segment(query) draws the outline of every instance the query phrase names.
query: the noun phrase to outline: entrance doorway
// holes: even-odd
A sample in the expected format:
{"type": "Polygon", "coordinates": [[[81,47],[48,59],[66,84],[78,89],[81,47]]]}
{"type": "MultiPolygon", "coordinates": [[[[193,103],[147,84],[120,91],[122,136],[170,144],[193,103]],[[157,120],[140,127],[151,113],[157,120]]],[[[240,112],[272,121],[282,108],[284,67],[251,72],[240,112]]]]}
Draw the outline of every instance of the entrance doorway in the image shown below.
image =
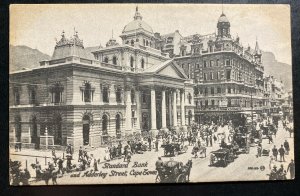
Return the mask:
{"type": "Polygon", "coordinates": [[[89,145],[89,140],[90,124],[90,117],[87,115],[86,114],[83,118],[83,145],[89,145]]]}

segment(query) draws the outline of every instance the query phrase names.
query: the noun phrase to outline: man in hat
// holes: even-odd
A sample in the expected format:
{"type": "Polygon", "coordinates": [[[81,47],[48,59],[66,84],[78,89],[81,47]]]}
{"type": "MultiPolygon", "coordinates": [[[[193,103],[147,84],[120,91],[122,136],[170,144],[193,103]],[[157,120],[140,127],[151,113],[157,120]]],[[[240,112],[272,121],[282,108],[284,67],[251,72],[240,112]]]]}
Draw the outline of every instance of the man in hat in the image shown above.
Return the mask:
{"type": "Polygon", "coordinates": [[[287,140],[285,140],[284,145],[283,143],[287,156],[289,153],[290,147],[289,146],[289,142],[288,144],[287,140]]]}
{"type": "Polygon", "coordinates": [[[158,159],[155,164],[156,168],[157,172],[158,170],[158,175],[156,179],[156,181],[158,177],[162,177],[163,162],[161,159],[161,157],[158,157],[158,159]]]}
{"type": "Polygon", "coordinates": [[[285,156],[285,151],[283,145],[281,145],[281,149],[280,147],[278,151],[280,155],[280,162],[283,162],[281,161],[285,162],[285,159],[284,154],[285,156]]]}
{"type": "Polygon", "coordinates": [[[78,162],[82,160],[83,158],[83,153],[82,146],[80,146],[78,154],[78,162]]]}
{"type": "Polygon", "coordinates": [[[277,170],[277,166],[275,165],[274,165],[272,170],[271,171],[270,176],[270,180],[277,180],[278,176],[276,175],[278,174],[277,170]]]}
{"type": "Polygon", "coordinates": [[[294,179],[295,177],[295,164],[293,159],[291,159],[291,161],[288,166],[287,168],[287,172],[291,171],[290,172],[290,179],[294,179]]]}
{"type": "Polygon", "coordinates": [[[275,144],[272,150],[273,156],[275,160],[276,161],[277,161],[278,149],[277,150],[276,146],[275,144]]]}

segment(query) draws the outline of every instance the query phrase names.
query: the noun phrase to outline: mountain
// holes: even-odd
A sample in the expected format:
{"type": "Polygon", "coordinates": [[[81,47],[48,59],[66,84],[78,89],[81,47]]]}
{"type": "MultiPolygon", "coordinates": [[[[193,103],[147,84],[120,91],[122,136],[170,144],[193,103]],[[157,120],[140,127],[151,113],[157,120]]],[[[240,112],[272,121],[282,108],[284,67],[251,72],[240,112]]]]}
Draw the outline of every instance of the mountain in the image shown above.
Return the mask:
{"type": "MultiPolygon", "coordinates": [[[[10,56],[10,72],[18,70],[21,70],[25,68],[34,68],[39,66],[39,62],[43,60],[49,60],[52,58],[48,55],[43,53],[36,49],[31,48],[26,46],[14,46],[10,45],[10,50],[9,48],[10,56]]],[[[282,63],[277,61],[274,54],[271,52],[262,52],[262,60],[265,72],[268,75],[272,75],[279,80],[282,80],[287,90],[292,90],[292,66],[288,64],[282,63]]],[[[93,47],[86,47],[85,49],[88,53],[99,49],[99,46],[95,46],[93,47]]]]}
{"type": "Polygon", "coordinates": [[[284,84],[287,91],[293,90],[292,89],[292,66],[288,64],[280,62],[277,61],[274,54],[271,52],[262,52],[262,61],[266,75],[272,75],[279,80],[282,80],[284,84]]]}
{"type": "Polygon", "coordinates": [[[49,60],[52,58],[48,55],[43,53],[36,49],[33,49],[27,46],[22,45],[18,46],[9,45],[9,71],[11,72],[24,69],[29,68],[29,69],[34,68],[39,66],[39,62],[43,60],[49,60]]]}

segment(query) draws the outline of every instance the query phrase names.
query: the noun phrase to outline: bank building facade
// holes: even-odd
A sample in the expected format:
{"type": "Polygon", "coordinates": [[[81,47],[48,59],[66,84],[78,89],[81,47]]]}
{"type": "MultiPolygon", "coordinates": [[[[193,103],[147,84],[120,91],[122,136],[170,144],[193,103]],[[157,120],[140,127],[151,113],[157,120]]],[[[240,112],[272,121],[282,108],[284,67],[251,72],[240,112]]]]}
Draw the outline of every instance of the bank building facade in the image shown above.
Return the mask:
{"type": "Polygon", "coordinates": [[[149,132],[154,135],[162,129],[185,127],[193,122],[194,116],[193,84],[184,71],[168,53],[162,52],[160,40],[156,37],[152,29],[143,19],[137,8],[132,22],[125,26],[121,35],[122,43],[118,43],[113,37],[106,43],[106,47],[102,47],[88,54],[77,32],[69,39],[62,33],[61,38],[56,44],[51,60],[40,62],[40,66],[34,69],[17,71],[10,74],[10,90],[9,94],[10,108],[10,144],[22,143],[22,147],[41,149],[51,146],[60,150],[69,144],[73,145],[75,150],[82,146],[89,146],[98,147],[107,144],[108,138],[123,138],[131,134],[149,132]]]}

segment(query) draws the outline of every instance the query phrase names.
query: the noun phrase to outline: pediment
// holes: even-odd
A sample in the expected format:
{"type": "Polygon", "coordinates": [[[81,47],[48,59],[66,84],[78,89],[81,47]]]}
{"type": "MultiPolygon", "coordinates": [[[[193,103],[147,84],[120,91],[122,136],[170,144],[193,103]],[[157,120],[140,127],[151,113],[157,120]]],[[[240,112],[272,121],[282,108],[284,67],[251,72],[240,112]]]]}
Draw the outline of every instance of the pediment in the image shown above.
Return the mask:
{"type": "Polygon", "coordinates": [[[174,78],[186,79],[185,73],[184,75],[182,68],[181,71],[174,62],[172,62],[168,64],[161,69],[157,71],[157,73],[158,75],[167,76],[174,78]]]}

